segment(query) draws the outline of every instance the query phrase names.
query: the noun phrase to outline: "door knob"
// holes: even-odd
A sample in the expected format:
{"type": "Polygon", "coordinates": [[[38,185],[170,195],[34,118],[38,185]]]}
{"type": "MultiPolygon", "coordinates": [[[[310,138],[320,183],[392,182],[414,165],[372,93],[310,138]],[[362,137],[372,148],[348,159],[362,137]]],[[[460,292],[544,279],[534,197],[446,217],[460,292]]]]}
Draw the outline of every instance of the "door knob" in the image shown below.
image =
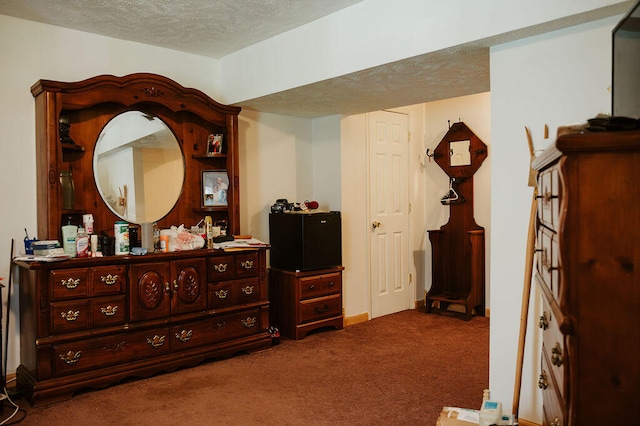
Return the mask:
{"type": "Polygon", "coordinates": [[[372,229],[374,230],[382,225],[381,224],[381,223],[377,221],[373,221],[372,224],[372,229]]]}

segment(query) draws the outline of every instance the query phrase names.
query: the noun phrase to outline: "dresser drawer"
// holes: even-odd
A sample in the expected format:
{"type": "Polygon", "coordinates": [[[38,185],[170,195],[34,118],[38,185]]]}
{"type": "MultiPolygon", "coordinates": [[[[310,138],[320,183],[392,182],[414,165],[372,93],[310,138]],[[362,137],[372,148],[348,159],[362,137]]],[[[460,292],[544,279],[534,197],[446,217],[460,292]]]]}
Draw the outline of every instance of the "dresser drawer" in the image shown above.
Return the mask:
{"type": "Polygon", "coordinates": [[[226,255],[222,256],[212,256],[207,259],[207,282],[215,282],[232,279],[235,274],[235,266],[234,257],[230,255],[226,255]]]}
{"type": "Polygon", "coordinates": [[[299,324],[316,321],[336,316],[340,316],[342,312],[341,295],[339,294],[306,300],[299,302],[298,315],[298,322],[299,324]]]}
{"type": "Polygon", "coordinates": [[[342,273],[336,273],[326,274],[315,276],[299,278],[299,289],[300,299],[303,300],[331,294],[336,294],[341,292],[341,279],[342,273]]]}
{"type": "Polygon", "coordinates": [[[171,327],[171,347],[172,351],[177,351],[184,350],[209,344],[216,342],[225,341],[256,334],[261,330],[259,314],[257,310],[251,310],[210,318],[200,321],[175,326],[171,327]]]}
{"type": "Polygon", "coordinates": [[[92,268],[92,295],[96,296],[122,293],[126,288],[126,283],[127,277],[125,265],[116,265],[112,266],[96,267],[92,268]]]}
{"type": "Polygon", "coordinates": [[[540,174],[538,178],[538,217],[541,223],[554,230],[558,230],[559,222],[559,208],[561,200],[561,188],[559,180],[559,173],[558,169],[554,167],[540,174]]]}
{"type": "Polygon", "coordinates": [[[68,269],[54,270],[50,272],[51,300],[63,300],[75,298],[87,297],[89,294],[89,284],[88,280],[89,272],[89,268],[77,268],[75,269],[68,269]]]}
{"type": "Polygon", "coordinates": [[[548,368],[548,372],[553,375],[554,381],[557,385],[557,391],[564,399],[565,385],[565,368],[568,363],[567,354],[564,343],[564,337],[560,330],[559,325],[560,319],[556,318],[545,296],[543,296],[543,311],[538,323],[539,327],[542,331],[543,341],[543,353],[551,363],[548,368]]]}
{"type": "Polygon", "coordinates": [[[95,327],[111,325],[122,324],[125,322],[126,314],[126,296],[122,295],[123,296],[99,297],[91,300],[91,307],[93,323],[95,327]]]}
{"type": "Polygon", "coordinates": [[[128,334],[122,333],[116,336],[92,339],[53,346],[54,358],[54,374],[58,376],[71,374],[116,364],[121,364],[145,358],[169,353],[170,346],[168,336],[168,331],[165,327],[146,331],[128,334]]]}
{"type": "Polygon", "coordinates": [[[236,257],[236,277],[239,278],[250,277],[254,277],[258,276],[259,264],[258,255],[258,251],[254,252],[250,252],[245,254],[238,254],[236,257]]]}
{"type": "Polygon", "coordinates": [[[565,420],[564,400],[557,391],[557,384],[553,381],[553,376],[550,372],[550,366],[546,357],[543,354],[541,365],[541,373],[539,378],[538,387],[542,390],[544,411],[543,415],[544,417],[543,425],[553,425],[562,426],[566,425],[565,420]]]}
{"type": "Polygon", "coordinates": [[[559,267],[559,247],[556,233],[544,227],[540,227],[538,231],[537,246],[538,250],[537,259],[537,269],[544,283],[556,300],[560,301],[560,294],[559,267]]]}
{"type": "Polygon", "coordinates": [[[209,309],[218,309],[224,307],[255,302],[260,301],[260,290],[259,288],[260,282],[258,278],[245,279],[230,281],[225,281],[217,283],[209,283],[207,291],[208,297],[208,305],[209,309]]]}
{"type": "Polygon", "coordinates": [[[89,326],[91,313],[88,298],[83,300],[73,301],[54,302],[50,304],[51,328],[53,334],[61,333],[85,329],[89,326]]]}

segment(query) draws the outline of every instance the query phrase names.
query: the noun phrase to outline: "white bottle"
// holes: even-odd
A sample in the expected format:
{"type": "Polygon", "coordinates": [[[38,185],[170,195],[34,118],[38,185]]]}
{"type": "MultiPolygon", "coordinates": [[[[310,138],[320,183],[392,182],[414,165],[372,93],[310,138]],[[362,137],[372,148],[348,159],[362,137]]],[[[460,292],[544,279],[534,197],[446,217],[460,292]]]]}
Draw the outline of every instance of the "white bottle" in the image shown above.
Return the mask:
{"type": "Polygon", "coordinates": [[[72,257],[76,257],[76,235],[78,230],[78,226],[69,224],[62,227],[63,247],[64,252],[72,257]]]}

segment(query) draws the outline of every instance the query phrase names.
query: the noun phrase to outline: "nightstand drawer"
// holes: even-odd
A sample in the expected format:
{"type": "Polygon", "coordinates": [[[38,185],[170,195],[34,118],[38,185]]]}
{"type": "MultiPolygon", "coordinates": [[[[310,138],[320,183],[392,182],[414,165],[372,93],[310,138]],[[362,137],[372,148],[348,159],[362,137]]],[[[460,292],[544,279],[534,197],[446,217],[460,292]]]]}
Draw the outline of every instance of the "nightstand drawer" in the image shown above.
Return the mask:
{"type": "Polygon", "coordinates": [[[307,277],[299,278],[299,288],[300,300],[304,300],[321,296],[340,293],[341,291],[341,273],[333,273],[329,274],[307,277]]]}
{"type": "Polygon", "coordinates": [[[298,312],[299,316],[299,323],[303,323],[316,321],[335,316],[340,316],[342,311],[341,298],[340,294],[323,297],[302,301],[299,304],[299,308],[298,312]]]}

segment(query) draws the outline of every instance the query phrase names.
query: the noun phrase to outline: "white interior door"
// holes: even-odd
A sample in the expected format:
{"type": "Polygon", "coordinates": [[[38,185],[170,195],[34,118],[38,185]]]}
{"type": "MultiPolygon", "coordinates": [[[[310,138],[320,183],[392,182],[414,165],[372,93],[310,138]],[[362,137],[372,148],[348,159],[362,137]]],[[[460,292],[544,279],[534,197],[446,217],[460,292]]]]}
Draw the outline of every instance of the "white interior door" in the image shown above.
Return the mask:
{"type": "Polygon", "coordinates": [[[409,270],[409,256],[408,147],[408,115],[383,111],[369,113],[369,146],[370,158],[369,167],[370,221],[371,239],[370,266],[371,288],[371,314],[373,318],[409,309],[411,300],[409,270]]]}

